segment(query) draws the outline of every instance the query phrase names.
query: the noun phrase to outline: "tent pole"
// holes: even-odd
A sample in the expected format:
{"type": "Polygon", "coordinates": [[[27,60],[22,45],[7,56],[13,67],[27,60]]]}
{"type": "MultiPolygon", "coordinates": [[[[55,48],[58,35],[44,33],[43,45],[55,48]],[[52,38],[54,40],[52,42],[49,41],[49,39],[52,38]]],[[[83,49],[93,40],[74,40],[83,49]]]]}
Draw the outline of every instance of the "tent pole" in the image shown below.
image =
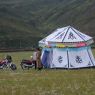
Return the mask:
{"type": "Polygon", "coordinates": [[[68,66],[68,71],[69,69],[69,49],[67,49],[67,54],[68,66]]]}

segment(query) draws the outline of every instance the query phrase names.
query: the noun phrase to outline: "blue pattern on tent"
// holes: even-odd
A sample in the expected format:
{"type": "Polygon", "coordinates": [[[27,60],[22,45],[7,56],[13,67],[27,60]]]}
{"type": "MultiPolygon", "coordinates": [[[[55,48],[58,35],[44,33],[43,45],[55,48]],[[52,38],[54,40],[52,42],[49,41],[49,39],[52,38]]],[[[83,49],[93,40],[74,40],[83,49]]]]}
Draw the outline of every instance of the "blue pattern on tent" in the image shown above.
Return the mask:
{"type": "Polygon", "coordinates": [[[91,65],[90,61],[87,66],[91,66],[91,65]]]}

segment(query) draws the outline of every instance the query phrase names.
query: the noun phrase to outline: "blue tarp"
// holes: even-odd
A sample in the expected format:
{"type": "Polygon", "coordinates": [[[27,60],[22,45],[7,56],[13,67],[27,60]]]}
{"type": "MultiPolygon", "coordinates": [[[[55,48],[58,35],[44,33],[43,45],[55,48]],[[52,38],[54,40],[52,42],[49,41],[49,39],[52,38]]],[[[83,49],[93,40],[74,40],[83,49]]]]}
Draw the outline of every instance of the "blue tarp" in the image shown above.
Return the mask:
{"type": "Polygon", "coordinates": [[[48,67],[48,63],[47,62],[49,54],[49,51],[45,50],[42,57],[42,63],[44,67],[48,67]]]}

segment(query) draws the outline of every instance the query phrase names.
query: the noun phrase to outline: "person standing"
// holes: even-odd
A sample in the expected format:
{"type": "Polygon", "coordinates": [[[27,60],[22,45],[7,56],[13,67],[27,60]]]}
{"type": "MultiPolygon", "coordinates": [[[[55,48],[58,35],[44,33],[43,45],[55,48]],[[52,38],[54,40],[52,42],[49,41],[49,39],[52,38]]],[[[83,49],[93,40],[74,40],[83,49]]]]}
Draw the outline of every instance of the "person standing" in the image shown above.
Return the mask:
{"type": "Polygon", "coordinates": [[[36,63],[37,55],[37,50],[35,49],[33,53],[32,60],[34,61],[32,61],[34,65],[35,63],[35,69],[37,69],[37,61],[36,63]]]}
{"type": "Polygon", "coordinates": [[[42,67],[41,58],[41,52],[40,48],[37,48],[36,51],[36,62],[38,70],[41,70],[43,66],[42,67]]]}

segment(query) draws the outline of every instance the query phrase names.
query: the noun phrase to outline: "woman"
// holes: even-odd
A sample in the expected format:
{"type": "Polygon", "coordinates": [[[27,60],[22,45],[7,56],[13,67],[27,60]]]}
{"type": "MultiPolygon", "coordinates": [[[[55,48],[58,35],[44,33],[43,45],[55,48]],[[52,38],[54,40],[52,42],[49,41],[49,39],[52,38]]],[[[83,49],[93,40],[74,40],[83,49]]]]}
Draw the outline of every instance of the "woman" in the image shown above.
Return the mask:
{"type": "Polygon", "coordinates": [[[43,66],[42,67],[41,58],[41,52],[40,48],[37,48],[36,51],[36,61],[38,70],[41,70],[43,66]]]}

